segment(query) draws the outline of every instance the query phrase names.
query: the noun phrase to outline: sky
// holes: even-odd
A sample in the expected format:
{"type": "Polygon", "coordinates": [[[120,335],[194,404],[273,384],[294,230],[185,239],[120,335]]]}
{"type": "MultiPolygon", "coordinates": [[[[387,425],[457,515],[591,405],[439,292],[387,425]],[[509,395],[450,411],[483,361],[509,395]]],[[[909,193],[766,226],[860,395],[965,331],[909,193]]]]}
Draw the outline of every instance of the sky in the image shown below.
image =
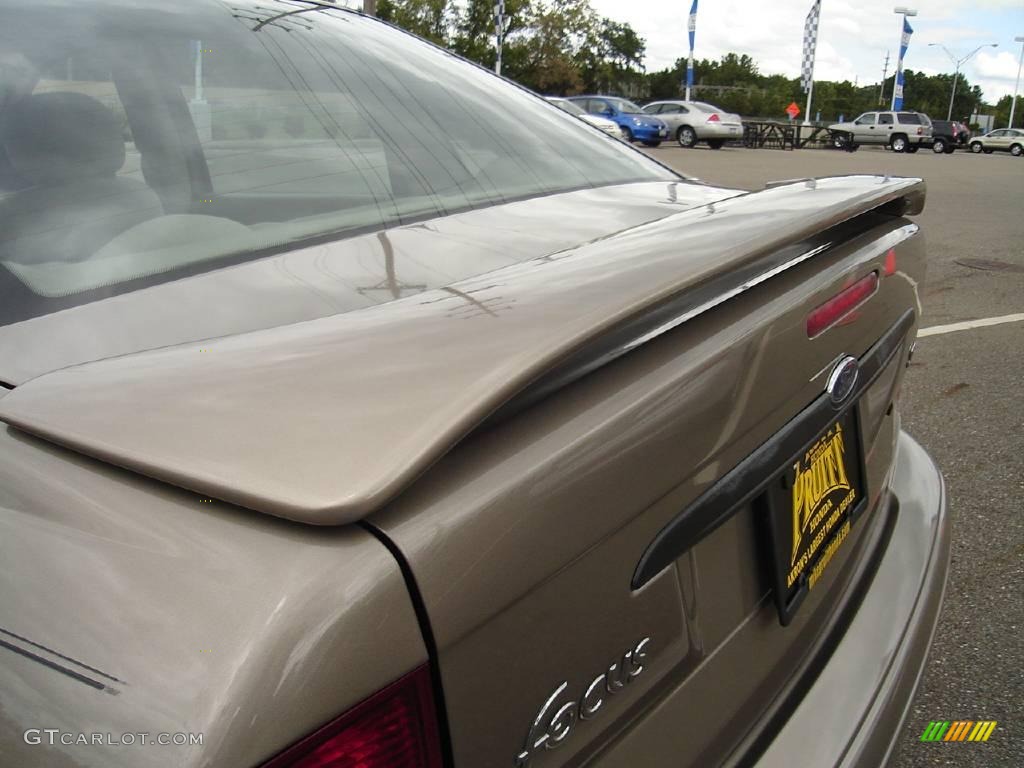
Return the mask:
{"type": "MultiPolygon", "coordinates": [[[[1024,35],[1024,0],[822,0],[815,79],[856,81],[863,84],[880,82],[886,51],[890,53],[889,74],[895,69],[902,23],[892,8],[902,5],[919,11],[909,22],[914,29],[904,67],[930,74],[953,71],[955,65],[941,48],[927,43],[943,44],[958,60],[982,44],[999,43],[997,48],[985,47],[960,68],[972,83],[981,86],[987,102],[994,103],[1002,96],[1013,93],[1021,47],[1013,38],[1024,35]]],[[[763,74],[799,75],[804,21],[814,0],[699,0],[694,58],[717,59],[729,52],[751,55],[763,74]]],[[[620,22],[628,22],[647,42],[646,68],[650,71],[666,68],[688,53],[687,20],[692,0],[590,0],[598,12],[620,22]]]]}

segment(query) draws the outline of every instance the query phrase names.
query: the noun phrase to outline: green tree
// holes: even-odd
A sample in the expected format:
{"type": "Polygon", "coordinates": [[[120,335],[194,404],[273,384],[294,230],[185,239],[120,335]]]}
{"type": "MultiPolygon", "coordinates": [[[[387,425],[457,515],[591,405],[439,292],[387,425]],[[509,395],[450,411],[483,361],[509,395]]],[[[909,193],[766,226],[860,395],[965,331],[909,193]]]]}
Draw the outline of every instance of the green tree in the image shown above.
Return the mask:
{"type": "MultiPolygon", "coordinates": [[[[999,100],[994,107],[983,109],[983,111],[993,114],[994,118],[994,127],[1001,128],[1009,127],[1009,119],[1012,99],[1012,95],[1006,95],[999,100]]],[[[1018,98],[1016,109],[1014,112],[1014,127],[1020,128],[1024,123],[1024,99],[1018,98]]]]}
{"type": "MultiPolygon", "coordinates": [[[[451,46],[456,53],[492,69],[496,61],[496,36],[493,0],[469,0],[456,16],[453,26],[454,31],[451,46]]],[[[524,31],[529,29],[532,22],[533,11],[530,0],[505,0],[505,34],[503,44],[503,74],[517,80],[516,63],[523,58],[523,41],[524,31]]]]}
{"type": "MultiPolygon", "coordinates": [[[[953,74],[928,75],[909,69],[904,71],[904,108],[926,113],[933,119],[946,120],[953,86],[953,74]]],[[[980,88],[971,85],[962,73],[957,76],[957,91],[953,104],[952,119],[959,120],[969,116],[981,106],[983,100],[980,88]]],[[[888,109],[893,87],[892,78],[888,78],[886,86],[886,97],[884,107],[888,109]]]]}
{"type": "Polygon", "coordinates": [[[629,24],[616,22],[607,18],[602,18],[590,28],[588,36],[577,57],[586,90],[605,92],[632,92],[642,85],[643,77],[643,60],[646,46],[644,41],[629,24]]]}
{"type": "Polygon", "coordinates": [[[597,17],[587,0],[538,0],[533,6],[534,12],[531,18],[530,31],[525,41],[526,53],[522,84],[543,93],[566,94],[580,93],[584,85],[578,62],[580,54],[588,40],[593,39],[597,17]]]}
{"type": "Polygon", "coordinates": [[[450,40],[452,27],[457,12],[451,0],[379,0],[377,12],[380,18],[439,45],[447,46],[450,40]]]}

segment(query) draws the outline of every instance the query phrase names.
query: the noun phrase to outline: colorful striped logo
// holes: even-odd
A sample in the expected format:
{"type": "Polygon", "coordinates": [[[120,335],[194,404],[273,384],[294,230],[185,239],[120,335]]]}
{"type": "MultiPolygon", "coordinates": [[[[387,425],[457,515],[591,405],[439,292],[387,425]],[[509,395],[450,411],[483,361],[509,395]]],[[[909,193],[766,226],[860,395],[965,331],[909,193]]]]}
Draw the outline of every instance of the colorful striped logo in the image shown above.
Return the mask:
{"type": "Polygon", "coordinates": [[[987,741],[997,725],[997,721],[933,721],[928,724],[920,738],[921,742],[958,742],[967,741],[980,742],[987,741]]]}

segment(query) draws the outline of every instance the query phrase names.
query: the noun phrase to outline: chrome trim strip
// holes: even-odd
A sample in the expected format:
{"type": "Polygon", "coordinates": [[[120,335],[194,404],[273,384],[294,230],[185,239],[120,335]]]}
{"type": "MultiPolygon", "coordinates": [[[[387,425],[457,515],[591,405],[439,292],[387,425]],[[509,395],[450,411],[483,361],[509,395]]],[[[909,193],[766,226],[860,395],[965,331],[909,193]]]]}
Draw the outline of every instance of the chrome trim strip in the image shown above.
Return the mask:
{"type": "Polygon", "coordinates": [[[829,241],[807,251],[796,257],[762,273],[732,289],[725,292],[677,316],[624,346],[622,354],[627,352],[681,325],[687,321],[712,309],[764,282],[776,275],[800,264],[832,247],[833,243],[829,241]]]}

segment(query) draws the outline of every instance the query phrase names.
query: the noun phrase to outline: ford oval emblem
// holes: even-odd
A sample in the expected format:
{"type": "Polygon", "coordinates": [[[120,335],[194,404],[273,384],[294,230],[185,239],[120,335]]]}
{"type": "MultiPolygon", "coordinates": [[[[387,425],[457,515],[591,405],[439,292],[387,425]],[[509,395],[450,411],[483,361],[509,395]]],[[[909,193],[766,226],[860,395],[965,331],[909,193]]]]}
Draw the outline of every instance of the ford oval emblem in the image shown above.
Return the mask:
{"type": "Polygon", "coordinates": [[[827,381],[826,390],[833,405],[839,406],[845,402],[853,392],[857,382],[859,373],[859,366],[857,360],[851,356],[846,356],[835,365],[827,381]]]}

